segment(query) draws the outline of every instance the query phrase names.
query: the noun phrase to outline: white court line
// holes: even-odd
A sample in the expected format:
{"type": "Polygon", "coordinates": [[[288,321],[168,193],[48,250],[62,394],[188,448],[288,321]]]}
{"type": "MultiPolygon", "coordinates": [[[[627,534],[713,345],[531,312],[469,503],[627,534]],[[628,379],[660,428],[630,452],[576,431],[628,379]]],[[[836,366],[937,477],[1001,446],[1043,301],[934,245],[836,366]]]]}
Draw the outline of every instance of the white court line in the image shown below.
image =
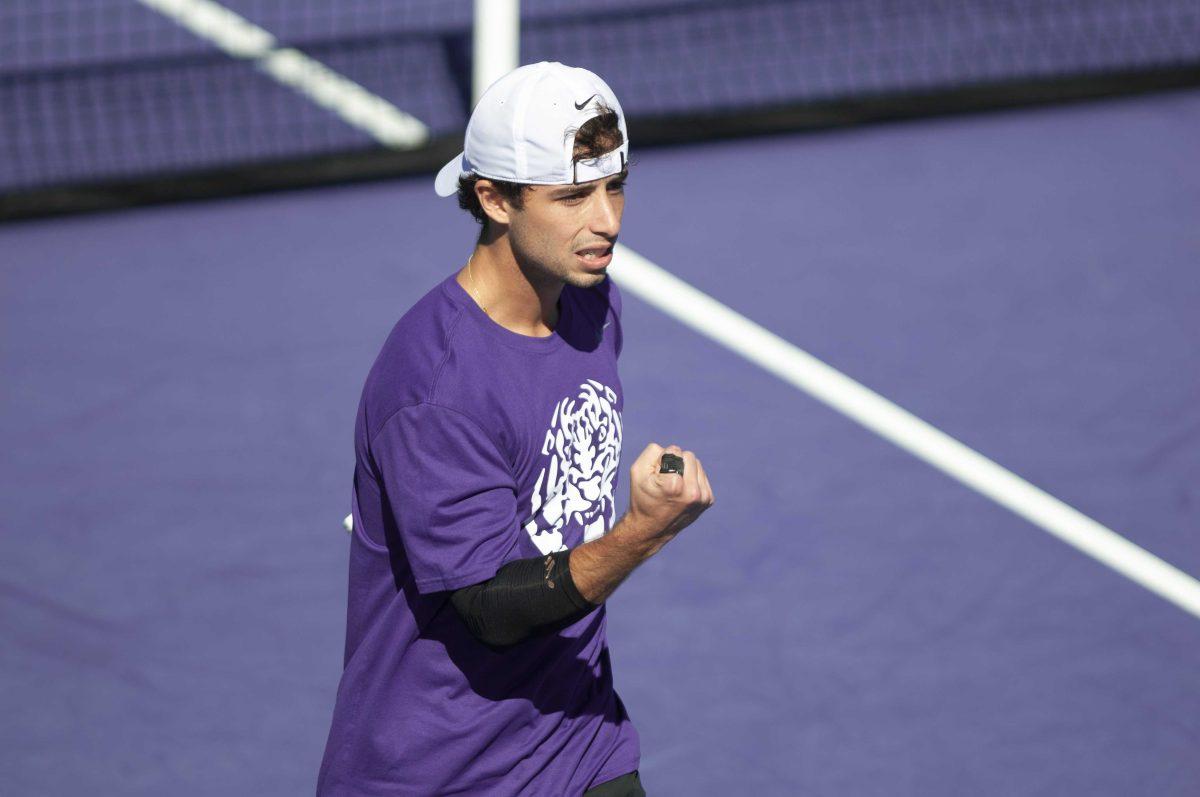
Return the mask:
{"type": "Polygon", "coordinates": [[[418,147],[429,141],[429,130],[422,122],[298,50],[280,47],[272,34],[212,0],[138,0],[143,5],[168,17],[197,36],[210,42],[232,57],[252,61],[260,70],[337,115],[348,124],[365,132],[385,146],[402,149],[418,147]]]}
{"type": "Polygon", "coordinates": [[[1200,582],[954,439],[924,421],[724,305],[619,243],[608,271],[620,285],[659,310],[753,362],[891,442],[1200,619],[1200,582]]]}
{"type": "MultiPolygon", "coordinates": [[[[619,243],[609,271],[638,298],[772,373],[891,442],[1200,619],[1200,582],[1007,470],[891,402],[705,294],[619,243]]],[[[297,50],[277,47],[274,36],[212,0],[139,0],[142,4],[169,17],[232,56],[255,61],[261,70],[300,92],[385,145],[404,148],[418,146],[428,141],[428,129],[421,122],[297,50]]],[[[352,515],[342,521],[349,532],[352,528],[352,515]]]]}

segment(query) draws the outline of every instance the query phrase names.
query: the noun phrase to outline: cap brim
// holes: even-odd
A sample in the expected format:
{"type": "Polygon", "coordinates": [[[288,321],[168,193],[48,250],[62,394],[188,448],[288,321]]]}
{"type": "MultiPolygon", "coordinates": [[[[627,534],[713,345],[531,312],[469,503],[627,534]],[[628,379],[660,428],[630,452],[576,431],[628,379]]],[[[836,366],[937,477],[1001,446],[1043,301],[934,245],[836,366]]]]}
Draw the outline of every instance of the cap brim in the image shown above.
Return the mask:
{"type": "Polygon", "coordinates": [[[442,197],[447,197],[457,193],[459,177],[467,171],[465,153],[459,153],[441,168],[435,179],[435,192],[442,197]]]}

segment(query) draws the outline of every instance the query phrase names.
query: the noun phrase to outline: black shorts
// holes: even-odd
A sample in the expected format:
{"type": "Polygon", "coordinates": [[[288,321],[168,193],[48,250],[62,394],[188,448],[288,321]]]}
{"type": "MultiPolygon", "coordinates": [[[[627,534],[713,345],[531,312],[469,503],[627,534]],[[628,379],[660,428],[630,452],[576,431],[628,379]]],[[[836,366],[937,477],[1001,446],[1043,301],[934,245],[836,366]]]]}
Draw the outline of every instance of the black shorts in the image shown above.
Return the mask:
{"type": "Polygon", "coordinates": [[[641,786],[639,774],[636,769],[635,771],[597,785],[589,789],[584,793],[584,797],[646,797],[646,792],[641,786]]]}

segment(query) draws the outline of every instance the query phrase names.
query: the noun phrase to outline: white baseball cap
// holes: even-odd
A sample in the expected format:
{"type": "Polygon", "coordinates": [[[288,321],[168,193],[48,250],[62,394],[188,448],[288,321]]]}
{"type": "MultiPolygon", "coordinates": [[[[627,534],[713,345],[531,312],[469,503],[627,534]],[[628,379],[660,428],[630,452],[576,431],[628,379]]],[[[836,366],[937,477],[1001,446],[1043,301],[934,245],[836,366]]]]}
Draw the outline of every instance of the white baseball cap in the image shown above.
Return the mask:
{"type": "Polygon", "coordinates": [[[456,194],[460,175],[473,173],[482,177],[527,184],[557,185],[587,182],[621,172],[628,159],[628,135],[622,110],[610,87],[591,71],[554,62],[541,62],[516,68],[492,84],[480,98],[467,125],[463,152],[444,165],[434,181],[437,194],[444,197],[456,194]],[[574,132],[590,119],[598,115],[600,103],[616,112],[623,139],[621,146],[596,158],[573,162],[574,132]]]}

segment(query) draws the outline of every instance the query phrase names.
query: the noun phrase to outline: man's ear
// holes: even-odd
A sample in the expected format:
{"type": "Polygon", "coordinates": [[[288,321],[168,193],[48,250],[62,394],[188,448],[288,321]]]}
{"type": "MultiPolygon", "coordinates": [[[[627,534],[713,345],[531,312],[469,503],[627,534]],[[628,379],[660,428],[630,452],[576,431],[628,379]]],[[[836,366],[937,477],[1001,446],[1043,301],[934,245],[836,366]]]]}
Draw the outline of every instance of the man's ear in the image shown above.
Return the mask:
{"type": "Polygon", "coordinates": [[[487,179],[480,179],[475,183],[474,190],[484,212],[491,220],[499,224],[508,225],[510,221],[511,206],[505,198],[496,189],[493,183],[487,179]]]}

